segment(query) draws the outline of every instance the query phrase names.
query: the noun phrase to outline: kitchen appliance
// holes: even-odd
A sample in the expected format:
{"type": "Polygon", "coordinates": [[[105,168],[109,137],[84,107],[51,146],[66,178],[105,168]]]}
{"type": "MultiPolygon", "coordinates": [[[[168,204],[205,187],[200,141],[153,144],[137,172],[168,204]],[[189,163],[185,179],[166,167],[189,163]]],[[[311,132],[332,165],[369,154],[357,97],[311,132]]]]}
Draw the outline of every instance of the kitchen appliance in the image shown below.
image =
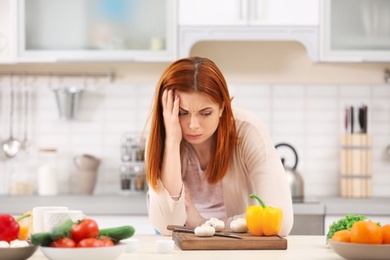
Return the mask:
{"type": "Polygon", "coordinates": [[[285,143],[280,143],[275,146],[275,148],[286,147],[293,151],[295,157],[295,161],[292,168],[285,165],[285,158],[281,158],[284,168],[286,172],[288,181],[290,186],[291,193],[293,202],[298,203],[302,203],[304,199],[304,184],[303,179],[300,173],[296,170],[298,163],[298,155],[294,147],[289,144],[285,143]]]}

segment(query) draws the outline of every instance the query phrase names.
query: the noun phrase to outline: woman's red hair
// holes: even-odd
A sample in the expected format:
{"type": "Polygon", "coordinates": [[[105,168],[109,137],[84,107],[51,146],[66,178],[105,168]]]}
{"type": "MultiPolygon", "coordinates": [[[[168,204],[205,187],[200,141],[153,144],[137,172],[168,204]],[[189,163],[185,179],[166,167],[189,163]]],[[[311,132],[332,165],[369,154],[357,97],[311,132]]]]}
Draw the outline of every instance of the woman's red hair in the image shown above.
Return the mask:
{"type": "Polygon", "coordinates": [[[160,177],[163,158],[165,139],[165,132],[162,107],[162,95],[164,90],[172,89],[187,93],[196,92],[201,93],[224,108],[218,127],[216,131],[210,159],[208,165],[206,172],[207,178],[209,183],[214,184],[221,180],[225,175],[229,165],[231,156],[231,152],[237,141],[236,129],[231,104],[231,100],[226,82],[224,76],[214,62],[206,58],[198,57],[190,57],[175,61],[166,68],[161,77],[156,88],[152,111],[151,112],[152,119],[146,157],[146,178],[149,184],[156,190],[157,185],[157,181],[160,177]]]}

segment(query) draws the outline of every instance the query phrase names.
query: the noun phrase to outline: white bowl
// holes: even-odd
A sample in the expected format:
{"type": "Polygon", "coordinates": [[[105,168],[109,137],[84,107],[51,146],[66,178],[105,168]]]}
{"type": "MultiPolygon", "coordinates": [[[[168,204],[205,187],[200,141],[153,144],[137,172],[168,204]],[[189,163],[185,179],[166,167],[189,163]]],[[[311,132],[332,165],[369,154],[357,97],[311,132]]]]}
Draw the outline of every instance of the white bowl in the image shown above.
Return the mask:
{"type": "Polygon", "coordinates": [[[87,248],[60,248],[44,247],[40,247],[42,252],[48,259],[53,260],[83,260],[87,259],[100,260],[115,260],[126,251],[126,243],[120,243],[114,246],[101,247],[87,248]]]}
{"type": "Polygon", "coordinates": [[[32,256],[35,252],[37,250],[38,246],[37,246],[32,245],[27,247],[9,248],[0,248],[0,260],[23,260],[27,259],[32,256]]]}
{"type": "Polygon", "coordinates": [[[390,253],[390,244],[362,244],[354,243],[340,242],[336,242],[329,240],[327,241],[330,246],[337,254],[346,259],[352,259],[356,260],[360,259],[364,260],[368,259],[372,260],[389,259],[390,253]]]}
{"type": "Polygon", "coordinates": [[[158,253],[161,253],[166,254],[172,252],[174,247],[174,241],[172,240],[157,240],[156,243],[156,248],[158,253]]]}

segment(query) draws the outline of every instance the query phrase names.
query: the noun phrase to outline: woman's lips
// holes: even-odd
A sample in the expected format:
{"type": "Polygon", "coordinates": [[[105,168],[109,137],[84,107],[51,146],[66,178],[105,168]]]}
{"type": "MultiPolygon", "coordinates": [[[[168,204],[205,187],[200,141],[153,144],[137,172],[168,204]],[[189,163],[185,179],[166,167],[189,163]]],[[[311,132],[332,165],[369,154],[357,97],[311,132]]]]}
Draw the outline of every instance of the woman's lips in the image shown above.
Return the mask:
{"type": "Polygon", "coordinates": [[[200,134],[187,134],[187,138],[190,140],[195,140],[199,139],[202,135],[200,134]]]}

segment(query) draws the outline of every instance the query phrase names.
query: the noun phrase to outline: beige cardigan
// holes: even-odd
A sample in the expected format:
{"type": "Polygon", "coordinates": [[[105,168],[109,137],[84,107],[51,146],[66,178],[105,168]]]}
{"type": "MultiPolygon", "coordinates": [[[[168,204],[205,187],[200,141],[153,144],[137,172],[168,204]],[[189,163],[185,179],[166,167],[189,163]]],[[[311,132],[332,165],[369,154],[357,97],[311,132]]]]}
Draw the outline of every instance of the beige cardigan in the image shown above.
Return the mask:
{"type": "MultiPolygon", "coordinates": [[[[222,181],[225,207],[227,216],[235,218],[241,217],[245,217],[246,208],[251,205],[257,205],[256,200],[249,198],[250,194],[255,193],[268,205],[280,207],[283,211],[283,225],[279,235],[284,236],[288,235],[293,225],[293,209],[290,189],[283,166],[273,144],[266,128],[259,118],[248,112],[234,108],[234,113],[238,136],[242,140],[234,151],[228,171],[222,181]]],[[[172,233],[166,229],[167,224],[178,225],[184,225],[186,221],[185,198],[185,190],[184,186],[180,199],[176,201],[173,200],[160,181],[158,181],[158,193],[149,186],[148,203],[149,218],[152,224],[157,231],[164,235],[169,235],[172,233]]],[[[182,172],[185,173],[186,165],[185,154],[182,154],[182,172]]]]}

